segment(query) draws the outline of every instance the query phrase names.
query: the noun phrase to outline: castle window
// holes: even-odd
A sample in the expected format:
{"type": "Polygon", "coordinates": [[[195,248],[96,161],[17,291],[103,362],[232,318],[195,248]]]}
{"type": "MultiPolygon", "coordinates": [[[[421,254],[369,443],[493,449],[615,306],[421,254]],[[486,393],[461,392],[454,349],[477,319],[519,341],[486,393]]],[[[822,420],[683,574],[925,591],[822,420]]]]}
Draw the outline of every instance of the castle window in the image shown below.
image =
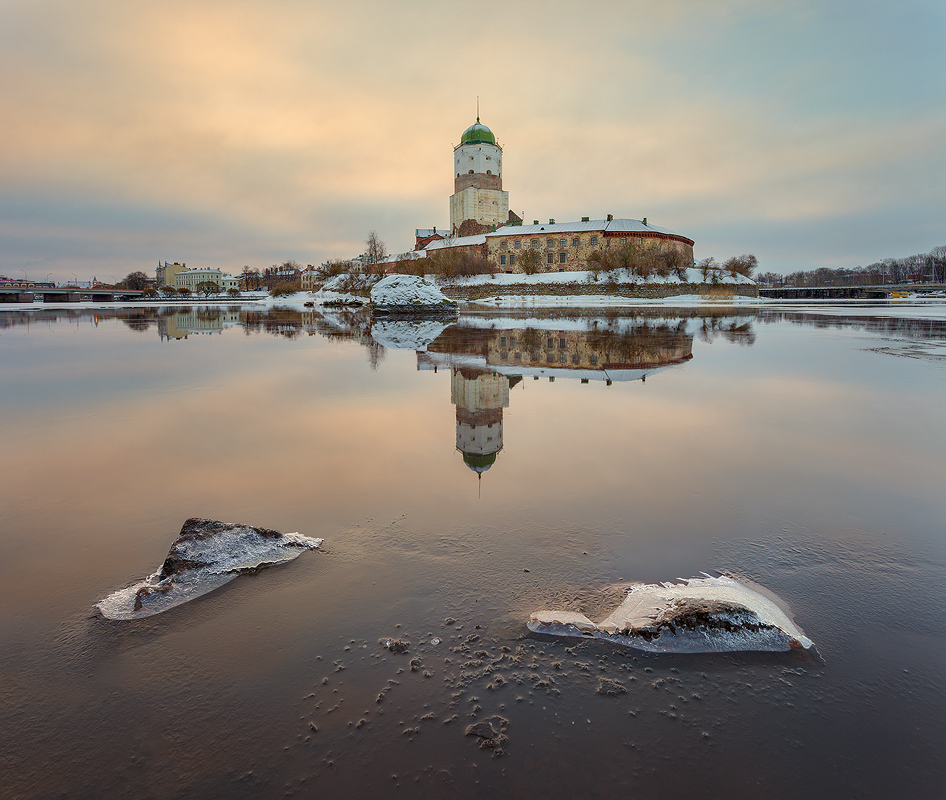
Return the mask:
{"type": "Polygon", "coordinates": [[[553,337],[548,339],[547,347],[550,349],[554,347],[554,341],[553,337]]]}
{"type": "Polygon", "coordinates": [[[515,249],[520,249],[521,247],[521,241],[516,241],[515,244],[515,249]]]}
{"type": "Polygon", "coordinates": [[[469,174],[474,174],[474,170],[470,169],[468,173],[469,174]]]}
{"type": "Polygon", "coordinates": [[[520,352],[516,352],[514,358],[516,359],[514,360],[520,361],[521,359],[521,354],[520,352]]]}
{"type": "Polygon", "coordinates": [[[506,351],[502,351],[500,355],[501,360],[505,360],[508,358],[508,354],[506,351]]]}
{"type": "Polygon", "coordinates": [[[505,347],[506,345],[506,337],[501,337],[500,342],[501,346],[505,347]]]}
{"type": "Polygon", "coordinates": [[[638,238],[637,240],[637,244],[640,245],[644,244],[643,243],[643,239],[642,238],[638,238]]]}
{"type": "Polygon", "coordinates": [[[572,359],[572,363],[577,365],[579,362],[579,358],[578,354],[573,354],[572,359]]]}
{"type": "Polygon", "coordinates": [[[532,239],[534,240],[531,240],[531,247],[534,248],[538,248],[540,242],[536,239],[532,239]]]}
{"type": "Polygon", "coordinates": [[[501,255],[500,258],[500,265],[505,265],[506,263],[506,257],[505,255],[501,255]]]}
{"type": "Polygon", "coordinates": [[[548,362],[550,363],[554,362],[554,354],[550,352],[549,354],[548,352],[548,362]]]}
{"type": "Polygon", "coordinates": [[[572,245],[577,248],[580,244],[580,237],[576,237],[572,239],[572,245]]]}
{"type": "Polygon", "coordinates": [[[564,264],[567,262],[566,252],[561,252],[559,255],[559,263],[564,264]]]}
{"type": "Polygon", "coordinates": [[[627,238],[625,237],[621,237],[621,244],[623,245],[627,244],[627,238]]]}
{"type": "MultiPolygon", "coordinates": [[[[535,353],[531,353],[530,356],[530,360],[534,362],[538,360],[538,355],[535,353]]],[[[536,375],[536,379],[538,379],[537,377],[536,375]]]]}
{"type": "Polygon", "coordinates": [[[549,239],[547,241],[547,247],[550,248],[554,247],[554,241],[555,240],[549,239]]]}
{"type": "Polygon", "coordinates": [[[492,175],[491,170],[487,170],[486,173],[488,175],[492,175]]]}
{"type": "Polygon", "coordinates": [[[506,241],[502,241],[500,247],[502,249],[507,249],[507,243],[506,241]]]}
{"type": "Polygon", "coordinates": [[[591,246],[596,246],[597,244],[597,237],[591,237],[590,242],[591,246]]]}
{"type": "Polygon", "coordinates": [[[567,360],[566,354],[562,353],[561,355],[560,353],[560,363],[566,363],[566,358],[567,360]]]}
{"type": "Polygon", "coordinates": [[[559,347],[561,348],[565,348],[566,346],[566,339],[564,338],[560,338],[559,341],[559,347]]]}
{"type": "Polygon", "coordinates": [[[597,361],[597,357],[595,355],[591,355],[593,356],[590,356],[590,362],[592,365],[596,365],[597,361]]]}
{"type": "Polygon", "coordinates": [[[566,247],[567,243],[567,240],[563,238],[560,241],[559,247],[566,247]]]}
{"type": "Polygon", "coordinates": [[[516,338],[514,337],[510,337],[509,341],[510,347],[514,347],[516,343],[516,338]]]}
{"type": "Polygon", "coordinates": [[[510,266],[514,266],[515,264],[515,254],[511,254],[509,258],[509,262],[510,266]]]}
{"type": "Polygon", "coordinates": [[[553,264],[554,262],[554,254],[552,253],[548,253],[547,258],[547,263],[549,264],[553,264]]]}

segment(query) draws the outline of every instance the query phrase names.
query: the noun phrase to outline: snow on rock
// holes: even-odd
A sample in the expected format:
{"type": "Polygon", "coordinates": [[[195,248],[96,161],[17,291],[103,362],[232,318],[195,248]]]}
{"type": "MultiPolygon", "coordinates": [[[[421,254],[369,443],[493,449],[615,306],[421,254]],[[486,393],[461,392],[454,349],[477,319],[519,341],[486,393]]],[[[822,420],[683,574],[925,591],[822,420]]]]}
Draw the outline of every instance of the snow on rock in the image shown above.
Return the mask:
{"type": "Polygon", "coordinates": [[[227,523],[201,518],[191,518],[186,521],[161,567],[153,574],[138,583],[113,593],[95,605],[107,619],[128,620],[152,616],[212,591],[246,572],[254,572],[264,567],[293,560],[304,550],[319,548],[324,540],[247,525],[227,523]]]}
{"type": "Polygon", "coordinates": [[[371,290],[370,296],[374,312],[410,313],[453,312],[458,305],[448,298],[434,286],[424,279],[417,276],[397,274],[392,274],[379,281],[371,290]]]}
{"type": "Polygon", "coordinates": [[[405,320],[381,319],[373,322],[371,330],[371,337],[378,343],[386,347],[397,349],[403,349],[426,350],[428,344],[438,338],[449,325],[453,324],[452,320],[417,319],[405,320]]]}
{"type": "Polygon", "coordinates": [[[810,649],[813,644],[774,600],[726,576],[715,577],[705,576],[676,583],[640,584],[629,587],[627,596],[620,606],[601,622],[595,623],[579,612],[541,610],[532,614],[527,627],[535,632],[567,636],[599,638],[633,648],[654,652],[786,651],[795,648],[810,649]]]}

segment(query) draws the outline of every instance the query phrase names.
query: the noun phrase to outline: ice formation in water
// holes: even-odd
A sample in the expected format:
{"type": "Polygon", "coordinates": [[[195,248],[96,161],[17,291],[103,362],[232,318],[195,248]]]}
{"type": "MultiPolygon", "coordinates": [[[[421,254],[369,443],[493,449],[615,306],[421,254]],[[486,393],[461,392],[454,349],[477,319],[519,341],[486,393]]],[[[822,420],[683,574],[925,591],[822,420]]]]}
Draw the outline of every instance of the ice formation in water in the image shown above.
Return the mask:
{"type": "Polygon", "coordinates": [[[95,605],[107,619],[128,620],[152,616],[212,591],[227,583],[243,573],[257,571],[264,567],[293,560],[303,551],[320,547],[323,540],[306,537],[296,533],[285,534],[270,529],[192,517],[186,521],[160,569],[142,581],[113,593],[95,605]]]}
{"type": "Polygon", "coordinates": [[[532,614],[527,627],[534,632],[577,637],[592,637],[651,652],[787,651],[793,648],[809,649],[814,645],[772,599],[726,576],[712,577],[707,575],[678,583],[640,584],[629,587],[627,596],[620,606],[601,622],[595,623],[579,612],[542,610],[532,614]]]}

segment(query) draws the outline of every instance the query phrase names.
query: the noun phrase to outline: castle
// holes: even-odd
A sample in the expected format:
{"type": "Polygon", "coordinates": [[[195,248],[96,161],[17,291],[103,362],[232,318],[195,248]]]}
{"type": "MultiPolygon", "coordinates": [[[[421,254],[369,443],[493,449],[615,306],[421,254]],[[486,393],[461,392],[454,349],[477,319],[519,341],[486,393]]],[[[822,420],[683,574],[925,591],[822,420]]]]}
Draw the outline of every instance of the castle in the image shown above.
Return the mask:
{"type": "MultiPolygon", "coordinates": [[[[503,151],[492,131],[478,119],[464,131],[453,155],[454,192],[450,199],[450,225],[448,230],[415,229],[415,248],[409,260],[430,256],[444,250],[459,250],[487,259],[497,272],[524,272],[522,251],[538,250],[540,266],[536,272],[587,270],[588,257],[596,250],[629,245],[677,251],[687,264],[692,264],[694,241],[685,236],[641,220],[615,218],[610,213],[602,220],[583,216],[580,221],[559,223],[550,218],[547,224],[535,219],[531,225],[523,225],[523,219],[509,209],[509,194],[502,186],[503,151]]],[[[392,270],[405,259],[405,255],[390,258],[392,270]]],[[[535,265],[535,255],[529,258],[535,265]]]]}

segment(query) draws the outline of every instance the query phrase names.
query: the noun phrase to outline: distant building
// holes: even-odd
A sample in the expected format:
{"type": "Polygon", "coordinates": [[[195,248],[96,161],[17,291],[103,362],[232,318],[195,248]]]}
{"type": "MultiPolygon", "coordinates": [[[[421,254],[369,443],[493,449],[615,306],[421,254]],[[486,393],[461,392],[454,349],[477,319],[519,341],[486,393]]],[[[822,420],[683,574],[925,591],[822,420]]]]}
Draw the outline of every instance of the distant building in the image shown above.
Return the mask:
{"type": "Polygon", "coordinates": [[[175,276],[186,269],[186,264],[175,262],[172,265],[165,261],[163,264],[159,264],[156,271],[156,286],[159,288],[166,286],[175,286],[175,276]]]}
{"type": "Polygon", "coordinates": [[[269,290],[278,284],[295,282],[300,280],[302,273],[301,268],[293,267],[280,266],[264,269],[262,281],[265,288],[269,290]]]}
{"type": "Polygon", "coordinates": [[[174,277],[174,286],[178,289],[184,288],[194,292],[201,283],[215,283],[223,293],[231,289],[239,289],[239,280],[223,272],[218,268],[197,268],[177,272],[174,277]]]}

